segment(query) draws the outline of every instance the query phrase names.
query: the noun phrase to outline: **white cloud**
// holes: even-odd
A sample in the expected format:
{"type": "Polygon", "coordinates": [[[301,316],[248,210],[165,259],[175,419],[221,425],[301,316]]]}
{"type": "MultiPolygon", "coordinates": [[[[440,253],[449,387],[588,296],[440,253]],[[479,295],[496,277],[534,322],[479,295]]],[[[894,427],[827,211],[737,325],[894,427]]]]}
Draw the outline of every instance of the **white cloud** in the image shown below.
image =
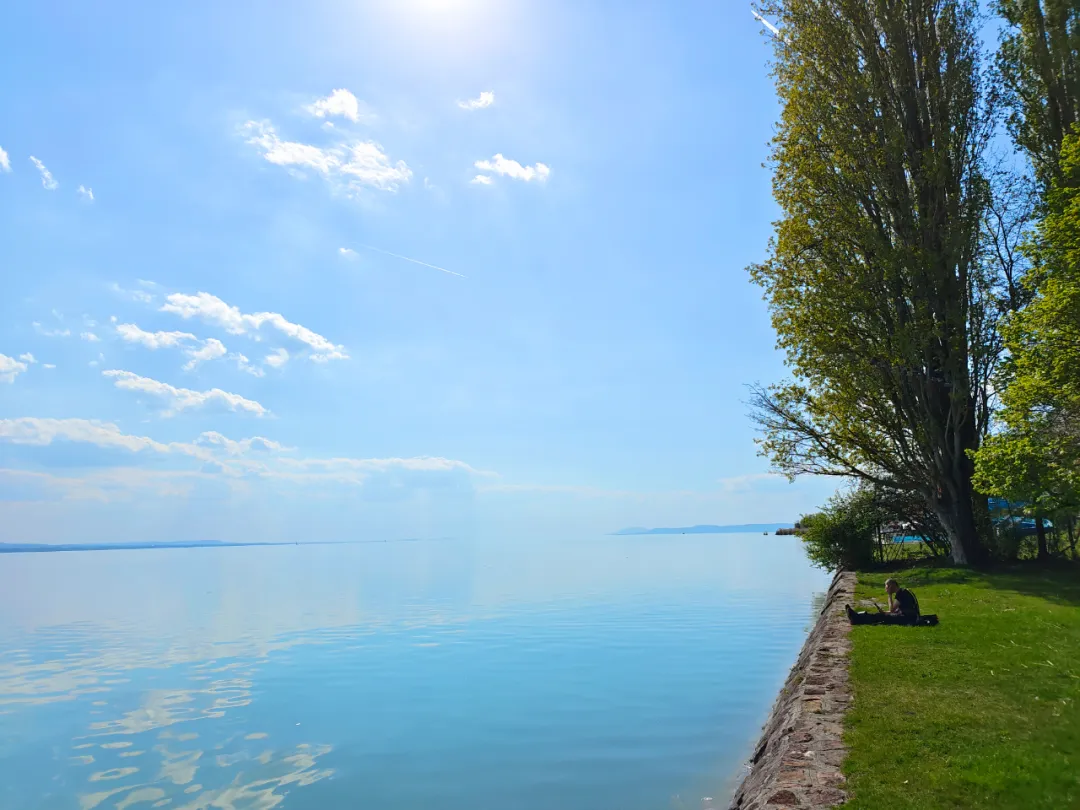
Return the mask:
{"type": "Polygon", "coordinates": [[[7,152],[0,146],[0,172],[10,172],[11,170],[9,157],[7,152]]]}
{"type": "Polygon", "coordinates": [[[396,191],[401,184],[409,182],[413,173],[403,160],[392,163],[379,144],[372,141],[342,141],[325,149],[309,144],[281,140],[269,121],[248,121],[243,128],[248,136],[248,143],[258,147],[264,159],[276,165],[311,169],[321,175],[332,187],[349,195],[355,194],[365,188],[373,188],[386,191],[396,191]]]}
{"type": "Polygon", "coordinates": [[[210,474],[201,471],[151,470],[140,467],[115,467],[89,472],[83,472],[76,476],[61,476],[24,470],[0,469],[0,476],[28,479],[54,491],[65,500],[78,501],[96,501],[106,504],[120,499],[130,502],[148,492],[165,497],[190,496],[198,480],[213,478],[210,474]]]}
{"type": "Polygon", "coordinates": [[[279,452],[289,449],[275,441],[259,436],[241,440],[232,440],[215,431],[209,431],[201,434],[194,442],[198,445],[203,445],[219,447],[229,455],[243,455],[254,449],[267,452],[279,452]]]}
{"type": "Polygon", "coordinates": [[[119,370],[104,370],[102,374],[113,379],[116,387],[121,389],[144,393],[165,400],[167,408],[164,415],[170,416],[183,410],[200,407],[209,403],[220,404],[232,411],[244,411],[260,416],[266,415],[269,411],[259,403],[217,388],[202,392],[173,386],[153,379],[140,376],[129,371],[119,370]]]}
{"type": "Polygon", "coordinates": [[[482,91],[477,98],[464,101],[458,101],[458,106],[463,109],[471,111],[486,108],[494,104],[495,100],[494,92],[488,91],[482,91]]]}
{"type": "Polygon", "coordinates": [[[473,184],[487,185],[491,185],[493,181],[492,177],[488,175],[476,175],[470,182],[473,184]]]}
{"type": "Polygon", "coordinates": [[[375,118],[374,114],[347,89],[334,89],[329,96],[319,99],[310,105],[306,106],[305,110],[315,117],[324,118],[335,116],[340,116],[359,123],[362,117],[365,121],[370,121],[375,118]]]}
{"type": "Polygon", "coordinates": [[[247,357],[240,353],[234,353],[229,355],[229,359],[236,361],[238,368],[243,371],[257,377],[262,377],[266,375],[262,368],[252,365],[247,357]]]}
{"type": "Polygon", "coordinates": [[[288,361],[290,356],[288,351],[283,348],[278,348],[273,354],[267,355],[264,359],[264,363],[274,368],[279,368],[284,366],[288,361]]]}
{"type": "Polygon", "coordinates": [[[79,185],[77,189],[77,193],[81,196],[85,198],[89,202],[94,202],[94,197],[93,190],[89,188],[82,185],[79,185]]]}
{"type": "Polygon", "coordinates": [[[51,329],[43,326],[38,322],[34,321],[32,325],[39,334],[49,337],[67,337],[71,335],[71,331],[68,329],[51,329]]]}
{"type": "MultiPolygon", "coordinates": [[[[121,287],[114,282],[108,285],[112,292],[124,298],[146,304],[153,303],[155,299],[153,295],[142,290],[128,290],[121,287]]],[[[144,282],[140,281],[139,283],[145,286],[153,286],[153,282],[144,282]]]]}
{"type": "MultiPolygon", "coordinates": [[[[219,359],[227,355],[227,348],[216,338],[201,339],[190,333],[177,331],[167,331],[148,332],[133,324],[116,324],[117,335],[127,342],[138,343],[152,350],[164,348],[179,348],[189,360],[182,368],[186,371],[191,371],[204,361],[219,359]]],[[[247,357],[239,353],[228,354],[228,358],[236,361],[239,369],[258,377],[264,376],[263,369],[250,365],[247,357]]]]}
{"type": "Polygon", "coordinates": [[[225,356],[227,351],[224,345],[218,340],[214,338],[208,338],[202,342],[202,344],[199,348],[192,347],[186,348],[184,353],[191,359],[182,368],[186,371],[194,370],[201,362],[217,359],[225,356]]]}
{"type": "Polygon", "coordinates": [[[279,314],[270,312],[244,313],[209,293],[200,292],[195,295],[176,293],[167,296],[167,303],[161,307],[161,311],[173,313],[185,319],[194,317],[219,326],[231,334],[250,335],[257,332],[265,324],[312,349],[311,359],[317,363],[337,359],[348,359],[344,346],[334,344],[322,336],[307,328],[289,321],[279,314]]]}
{"type": "Polygon", "coordinates": [[[199,341],[194,334],[176,331],[167,331],[148,332],[143,330],[135,324],[117,324],[115,328],[118,335],[126,342],[138,343],[152,350],[164,348],[180,348],[188,341],[199,341]]]}
{"type": "Polygon", "coordinates": [[[349,248],[341,247],[338,252],[343,257],[350,260],[354,260],[359,256],[355,250],[349,248]]]}
{"type": "Polygon", "coordinates": [[[57,440],[63,440],[94,444],[100,447],[121,448],[136,452],[149,449],[158,452],[169,452],[170,446],[145,437],[139,437],[125,434],[114,424],[95,420],[34,418],[0,419],[0,439],[15,444],[46,446],[57,440]]]}
{"type": "MultiPolygon", "coordinates": [[[[216,431],[204,431],[192,442],[161,442],[148,437],[125,433],[115,423],[75,418],[61,419],[25,417],[0,420],[0,442],[33,446],[48,446],[59,440],[91,444],[103,448],[124,449],[134,453],[149,452],[164,454],[178,454],[204,461],[215,460],[214,451],[222,451],[227,458],[219,459],[226,464],[234,464],[262,475],[274,476],[276,471],[257,462],[258,456],[289,452],[293,450],[272,439],[260,436],[233,440],[216,431]],[[255,459],[245,463],[242,457],[255,454],[255,459]]],[[[277,464],[295,470],[318,469],[328,471],[346,470],[380,472],[396,469],[424,472],[444,472],[459,471],[488,478],[497,474],[478,470],[461,460],[422,456],[409,458],[278,458],[277,464]]]]}
{"type": "Polygon", "coordinates": [[[40,173],[43,187],[47,190],[54,190],[59,186],[51,173],[39,159],[30,155],[30,160],[40,173]]]}
{"type": "Polygon", "coordinates": [[[33,446],[48,446],[57,441],[65,441],[90,444],[107,449],[123,449],[135,453],[149,452],[161,454],[176,454],[193,458],[203,462],[222,463],[225,472],[234,473],[253,466],[244,464],[240,458],[254,450],[260,454],[283,452],[290,449],[275,441],[259,436],[238,440],[232,440],[216,431],[204,432],[191,443],[177,442],[163,443],[148,437],[124,433],[116,424],[95,420],[72,418],[59,419],[23,417],[14,419],[0,419],[0,442],[33,446]],[[219,459],[215,453],[216,449],[223,451],[229,459],[219,459]]]}
{"type": "Polygon", "coordinates": [[[329,176],[341,165],[340,157],[332,152],[313,145],[296,142],[283,141],[278,137],[275,128],[268,122],[248,121],[244,128],[250,135],[248,143],[256,146],[263,150],[263,157],[270,163],[283,166],[299,166],[315,170],[321,174],[329,176]]]}
{"type": "Polygon", "coordinates": [[[534,180],[542,182],[546,181],[550,175],[551,171],[547,165],[539,162],[532,166],[524,166],[515,160],[507,159],[501,153],[496,155],[490,160],[480,160],[475,162],[474,167],[482,171],[491,172],[527,182],[534,180]]]}
{"type": "Polygon", "coordinates": [[[0,383],[13,383],[17,375],[27,370],[28,365],[25,363],[0,353],[0,383]]]}
{"type": "Polygon", "coordinates": [[[19,360],[24,362],[28,364],[35,364],[37,361],[32,353],[27,352],[20,355],[19,360]]]}
{"type": "Polygon", "coordinates": [[[303,469],[319,468],[327,470],[344,469],[376,471],[384,471],[395,468],[413,471],[446,472],[457,470],[484,476],[494,476],[495,473],[478,470],[462,461],[440,457],[421,456],[409,458],[370,458],[364,459],[343,457],[333,458],[281,459],[282,464],[303,469]]]}
{"type": "Polygon", "coordinates": [[[54,369],[56,368],[55,364],[51,364],[45,363],[47,364],[43,364],[43,368],[46,369],[54,369]]]}
{"type": "Polygon", "coordinates": [[[87,331],[85,331],[80,334],[80,338],[88,342],[100,342],[100,338],[94,333],[87,331]]]}
{"type": "MultiPolygon", "coordinates": [[[[472,477],[498,477],[495,473],[478,470],[465,462],[440,457],[386,458],[294,458],[280,455],[295,450],[263,436],[233,440],[216,431],[204,431],[192,442],[161,442],[148,437],[125,433],[114,423],[74,418],[58,419],[26,417],[0,420],[0,442],[41,447],[62,441],[89,444],[108,450],[125,450],[133,454],[153,454],[192,459],[199,463],[199,470],[153,470],[121,464],[87,475],[64,479],[75,496],[100,497],[107,490],[122,491],[147,487],[148,479],[158,476],[171,480],[177,476],[224,474],[234,478],[242,476],[319,486],[330,484],[361,486],[373,476],[403,472],[435,475],[462,474],[472,477]]],[[[183,487],[163,494],[186,494],[189,488],[183,487]]]]}

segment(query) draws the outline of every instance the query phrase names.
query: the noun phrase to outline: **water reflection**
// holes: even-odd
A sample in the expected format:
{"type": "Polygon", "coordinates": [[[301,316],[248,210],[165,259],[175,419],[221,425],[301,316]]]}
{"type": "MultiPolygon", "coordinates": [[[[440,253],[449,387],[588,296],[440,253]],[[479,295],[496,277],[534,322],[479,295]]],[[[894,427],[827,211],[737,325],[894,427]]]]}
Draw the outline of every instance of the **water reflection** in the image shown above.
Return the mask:
{"type": "MultiPolygon", "coordinates": [[[[172,728],[177,725],[224,718],[228,711],[250,706],[253,682],[244,678],[215,680],[203,688],[146,691],[142,705],[113,719],[90,722],[89,737],[109,740],[101,743],[83,742],[87,737],[76,738],[72,749],[81,751],[93,746],[97,753],[71,756],[70,764],[96,767],[87,777],[87,790],[78,792],[79,808],[90,810],[103,804],[123,808],[146,802],[155,807],[170,805],[186,808],[250,809],[276,807],[284,798],[283,789],[290,785],[306,786],[332,775],[332,769],[318,767],[317,760],[332,750],[332,746],[301,743],[282,751],[267,746],[267,732],[238,733],[217,743],[211,752],[200,746],[201,733],[172,728]],[[125,750],[137,745],[131,740],[114,740],[115,735],[137,735],[148,750],[125,750]],[[113,761],[146,756],[137,766],[113,761]],[[258,743],[261,748],[246,747],[245,743],[258,743]]],[[[204,667],[192,667],[193,674],[202,670],[218,672],[236,667],[204,667]]]]}
{"type": "Polygon", "coordinates": [[[341,547],[244,548],[11,556],[0,570],[0,806],[27,808],[95,807],[272,808],[286,799],[298,809],[364,805],[389,809],[437,803],[452,810],[484,806],[590,808],[601,805],[707,807],[723,791],[769,706],[807,624],[812,597],[828,580],[808,567],[793,538],[728,538],[610,538],[549,546],[477,548],[462,542],[341,547]]]}
{"type": "Polygon", "coordinates": [[[224,762],[220,756],[210,767],[200,763],[203,750],[171,751],[164,745],[154,746],[162,765],[154,778],[149,767],[140,773],[155,779],[152,783],[139,779],[140,770],[135,768],[117,768],[92,774],[89,778],[90,783],[122,779],[124,784],[102,790],[81,792],[78,796],[80,810],[92,810],[106,803],[117,808],[124,808],[140,803],[149,803],[154,807],[169,805],[186,810],[264,810],[275,807],[285,799],[284,790],[290,786],[305,787],[332,776],[333,770],[319,767],[318,759],[331,751],[331,746],[301,744],[280,753],[269,748],[255,757],[242,752],[224,762]],[[195,780],[201,766],[208,779],[218,783],[219,787],[209,788],[195,780]]]}
{"type": "Polygon", "coordinates": [[[152,690],[147,693],[144,705],[115,720],[91,723],[91,730],[107,733],[138,734],[179,723],[202,719],[223,717],[228,708],[247,706],[251,701],[251,681],[243,679],[214,681],[208,688],[171,691],[152,690]]]}

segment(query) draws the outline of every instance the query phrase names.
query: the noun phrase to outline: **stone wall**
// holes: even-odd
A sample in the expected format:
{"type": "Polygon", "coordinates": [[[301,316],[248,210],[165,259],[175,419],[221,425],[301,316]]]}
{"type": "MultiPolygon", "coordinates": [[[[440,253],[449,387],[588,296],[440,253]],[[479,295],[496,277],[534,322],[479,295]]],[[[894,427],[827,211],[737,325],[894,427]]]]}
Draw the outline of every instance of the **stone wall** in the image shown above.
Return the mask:
{"type": "Polygon", "coordinates": [[[780,694],[749,764],[749,772],[736,792],[730,810],[783,810],[787,808],[832,808],[847,800],[841,768],[846,752],[843,743],[843,716],[850,702],[848,682],[849,626],[843,606],[852,602],[856,578],[855,573],[839,572],[832,582],[823,609],[800,654],[780,694]]]}

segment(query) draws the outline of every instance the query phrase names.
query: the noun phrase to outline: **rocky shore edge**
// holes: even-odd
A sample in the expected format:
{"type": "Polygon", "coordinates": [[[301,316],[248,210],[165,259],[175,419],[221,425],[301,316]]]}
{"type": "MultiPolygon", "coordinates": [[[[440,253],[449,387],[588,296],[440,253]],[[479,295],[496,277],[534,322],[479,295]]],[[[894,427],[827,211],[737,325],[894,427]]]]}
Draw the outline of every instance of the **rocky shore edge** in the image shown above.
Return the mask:
{"type": "Polygon", "coordinates": [[[850,702],[848,675],[849,625],[844,610],[845,603],[852,603],[856,577],[854,573],[841,571],[835,576],[827,594],[825,604],[774,706],[755,751],[748,764],[749,770],[733,797],[729,810],[782,810],[831,808],[846,802],[845,781],[841,769],[846,753],[843,741],[843,718],[850,702]]]}

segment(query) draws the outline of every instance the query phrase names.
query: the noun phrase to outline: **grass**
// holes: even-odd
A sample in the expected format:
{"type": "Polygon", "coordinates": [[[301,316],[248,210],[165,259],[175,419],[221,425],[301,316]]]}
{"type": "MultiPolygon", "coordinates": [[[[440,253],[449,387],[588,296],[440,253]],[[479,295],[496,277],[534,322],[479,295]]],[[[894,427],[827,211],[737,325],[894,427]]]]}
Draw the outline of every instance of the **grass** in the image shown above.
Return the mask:
{"type": "MultiPolygon", "coordinates": [[[[845,766],[852,809],[953,808],[1080,808],[1080,569],[1054,570],[1019,567],[991,573],[949,568],[919,568],[892,574],[917,593],[923,613],[937,613],[942,623],[936,627],[857,626],[852,629],[851,679],[854,697],[845,735],[850,752],[845,766]]],[[[860,574],[856,598],[875,598],[883,604],[885,572],[860,574]]]]}

